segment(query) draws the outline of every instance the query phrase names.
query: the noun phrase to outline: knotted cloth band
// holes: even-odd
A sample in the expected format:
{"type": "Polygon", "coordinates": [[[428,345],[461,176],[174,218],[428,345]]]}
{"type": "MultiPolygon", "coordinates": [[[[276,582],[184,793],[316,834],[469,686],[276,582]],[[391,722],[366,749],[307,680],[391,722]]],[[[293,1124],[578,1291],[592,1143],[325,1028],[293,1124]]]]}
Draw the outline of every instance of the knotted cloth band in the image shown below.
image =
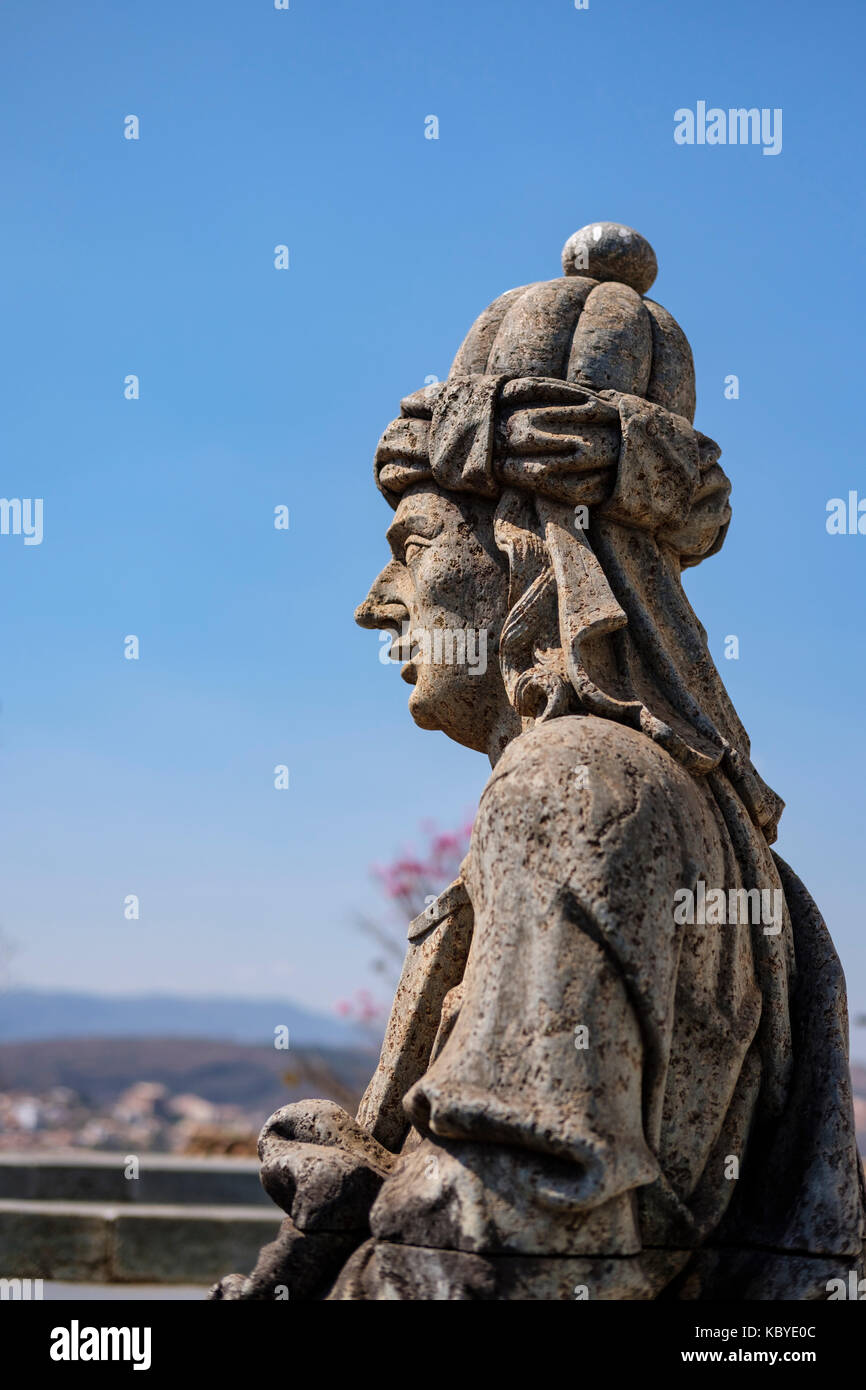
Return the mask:
{"type": "Polygon", "coordinates": [[[597,392],[554,378],[520,378],[475,374],[452,378],[415,393],[401,401],[401,416],[387,427],[376,451],[375,470],[378,487],[394,507],[401,493],[414,484],[431,480],[446,490],[496,498],[507,488],[527,490],[561,503],[594,507],[607,519],[646,530],[678,553],[682,566],[693,564],[720,549],[730,518],[730,484],[718,461],[720,448],[683,418],[637,396],[611,391],[597,392]]]}

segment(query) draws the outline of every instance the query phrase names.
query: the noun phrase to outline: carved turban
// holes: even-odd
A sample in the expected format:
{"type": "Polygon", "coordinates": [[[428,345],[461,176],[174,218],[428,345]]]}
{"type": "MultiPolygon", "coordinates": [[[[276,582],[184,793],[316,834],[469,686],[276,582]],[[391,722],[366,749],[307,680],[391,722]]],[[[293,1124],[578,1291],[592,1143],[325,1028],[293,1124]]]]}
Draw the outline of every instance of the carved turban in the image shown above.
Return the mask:
{"type": "Polygon", "coordinates": [[[677,551],[685,567],[720,549],[730,518],[730,483],[717,461],[720,451],[714,441],[694,430],[687,420],[637,396],[606,389],[600,393],[550,378],[510,378],[488,374],[452,375],[444,382],[425,388],[401,401],[401,417],[387,427],[376,452],[376,478],[381,491],[395,507],[400,494],[415,483],[431,480],[446,490],[497,498],[505,487],[527,490],[572,506],[599,507],[599,515],[649,531],[677,551]]]}

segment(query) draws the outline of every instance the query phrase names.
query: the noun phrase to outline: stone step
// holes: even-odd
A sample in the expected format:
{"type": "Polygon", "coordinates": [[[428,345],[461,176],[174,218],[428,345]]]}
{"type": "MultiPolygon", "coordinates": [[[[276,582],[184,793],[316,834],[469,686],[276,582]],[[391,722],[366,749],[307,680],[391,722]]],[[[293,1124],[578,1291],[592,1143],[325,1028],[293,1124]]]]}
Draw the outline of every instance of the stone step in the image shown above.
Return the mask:
{"type": "Polygon", "coordinates": [[[77,1150],[46,1153],[0,1153],[0,1199],[162,1204],[256,1205],[273,1211],[273,1205],[259,1182],[259,1162],[253,1158],[202,1158],[146,1153],[138,1156],[138,1178],[126,1178],[127,1154],[77,1150]]]}
{"type": "Polygon", "coordinates": [[[271,1204],[268,1209],[252,1205],[128,1204],[0,1199],[0,1278],[15,1279],[35,1278],[106,1283],[125,1282],[208,1285],[227,1272],[249,1272],[256,1263],[260,1247],[276,1237],[283,1214],[271,1204]]]}

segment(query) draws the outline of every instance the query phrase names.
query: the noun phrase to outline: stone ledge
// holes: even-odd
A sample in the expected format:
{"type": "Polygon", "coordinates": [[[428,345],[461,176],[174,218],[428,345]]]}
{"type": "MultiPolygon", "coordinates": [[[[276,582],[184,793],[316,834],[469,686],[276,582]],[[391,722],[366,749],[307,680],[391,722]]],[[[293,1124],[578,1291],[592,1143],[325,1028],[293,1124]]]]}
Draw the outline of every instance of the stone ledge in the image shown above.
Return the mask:
{"type": "Polygon", "coordinates": [[[9,1152],[0,1154],[0,1199],[99,1202],[126,1204],[227,1204],[257,1205],[273,1211],[273,1205],[260,1184],[258,1159],[228,1158],[207,1159],[159,1154],[139,1155],[139,1178],[124,1178],[125,1154],[70,1150],[43,1154],[9,1152]]]}
{"type": "Polygon", "coordinates": [[[276,1208],[263,1209],[257,1206],[212,1206],[167,1204],[133,1205],[79,1202],[10,1200],[0,1200],[0,1247],[4,1276],[108,1282],[211,1283],[230,1270],[246,1271],[255,1265],[261,1245],[277,1235],[281,1217],[276,1208]]]}

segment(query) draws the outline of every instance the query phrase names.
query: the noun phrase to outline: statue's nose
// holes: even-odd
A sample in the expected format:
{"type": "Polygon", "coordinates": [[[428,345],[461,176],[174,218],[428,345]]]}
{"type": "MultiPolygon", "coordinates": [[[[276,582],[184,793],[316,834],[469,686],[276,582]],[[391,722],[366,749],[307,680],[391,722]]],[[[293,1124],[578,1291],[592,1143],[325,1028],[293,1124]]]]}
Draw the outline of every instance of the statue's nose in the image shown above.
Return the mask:
{"type": "Polygon", "coordinates": [[[355,620],[360,626],[371,629],[400,627],[401,623],[409,618],[409,611],[400,596],[398,585],[398,565],[393,561],[386,566],[373,583],[367,596],[355,611],[355,620]]]}

